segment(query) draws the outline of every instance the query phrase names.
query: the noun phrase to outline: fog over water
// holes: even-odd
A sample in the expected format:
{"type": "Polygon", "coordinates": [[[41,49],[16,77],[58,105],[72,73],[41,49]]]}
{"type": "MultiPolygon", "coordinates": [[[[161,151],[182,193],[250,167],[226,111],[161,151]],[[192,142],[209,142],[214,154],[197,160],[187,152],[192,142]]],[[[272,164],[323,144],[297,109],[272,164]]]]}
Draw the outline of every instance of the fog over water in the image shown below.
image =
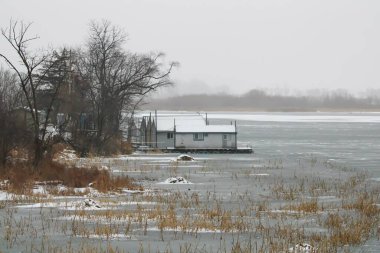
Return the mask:
{"type": "MultiPolygon", "coordinates": [[[[251,1],[247,0],[237,1],[220,0],[200,1],[170,0],[116,1],[77,1],[69,0],[55,3],[45,0],[30,1],[22,0],[2,1],[0,12],[1,27],[6,26],[11,18],[33,22],[33,34],[38,34],[41,38],[35,47],[40,48],[50,45],[57,46],[76,46],[82,44],[86,37],[89,20],[107,19],[125,29],[129,36],[127,47],[133,52],[163,51],[169,60],[177,61],[182,65],[172,75],[177,86],[161,92],[176,95],[195,93],[222,93],[241,94],[254,88],[267,89],[279,89],[283,91],[343,88],[355,93],[360,93],[372,88],[377,90],[380,86],[380,76],[377,72],[380,68],[380,35],[378,31],[380,22],[380,2],[373,0],[354,1],[350,0],[318,1],[286,0],[251,1]]],[[[8,50],[4,42],[0,40],[0,51],[8,50]]]]}

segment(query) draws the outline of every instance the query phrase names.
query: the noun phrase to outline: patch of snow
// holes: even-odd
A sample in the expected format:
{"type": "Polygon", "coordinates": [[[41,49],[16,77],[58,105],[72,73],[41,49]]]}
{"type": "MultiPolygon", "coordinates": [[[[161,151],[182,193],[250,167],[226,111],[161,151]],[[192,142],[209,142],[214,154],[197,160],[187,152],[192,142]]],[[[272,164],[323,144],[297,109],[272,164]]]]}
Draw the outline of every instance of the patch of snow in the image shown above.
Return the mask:
{"type": "Polygon", "coordinates": [[[87,207],[92,208],[101,208],[101,207],[97,202],[92,199],[85,199],[84,202],[86,209],[87,207]]]}
{"type": "Polygon", "coordinates": [[[151,171],[136,170],[131,170],[133,171],[120,171],[120,173],[124,173],[122,172],[127,173],[150,173],[151,171]]]}
{"type": "Polygon", "coordinates": [[[312,199],[327,200],[333,200],[338,198],[336,196],[332,196],[326,195],[328,196],[322,196],[312,197],[310,196],[306,198],[312,199]]]}
{"type": "Polygon", "coordinates": [[[181,168],[202,168],[205,166],[199,165],[176,165],[176,167],[181,168]]]}
{"type": "Polygon", "coordinates": [[[4,180],[0,181],[0,189],[6,189],[9,185],[9,180],[4,180]]]}
{"type": "Polygon", "coordinates": [[[278,210],[271,210],[267,212],[273,213],[277,213],[292,214],[301,214],[305,213],[303,211],[289,210],[280,210],[276,209],[278,210]]]}
{"type": "Polygon", "coordinates": [[[9,197],[9,196],[7,192],[1,191],[0,192],[0,201],[4,201],[10,198],[9,197]]]}
{"type": "Polygon", "coordinates": [[[64,160],[62,161],[73,160],[78,159],[78,156],[76,155],[74,150],[68,149],[64,149],[63,151],[59,153],[55,160],[64,160]]]}
{"type": "Polygon", "coordinates": [[[103,165],[98,169],[100,170],[109,171],[110,170],[108,166],[104,165],[103,165]]]}
{"type": "Polygon", "coordinates": [[[142,190],[143,191],[139,190],[134,190],[126,189],[122,189],[123,194],[124,193],[131,194],[146,193],[148,191],[142,190]]]}
{"type": "Polygon", "coordinates": [[[256,174],[250,174],[250,176],[270,176],[270,174],[264,173],[260,173],[256,174]]]}
{"type": "Polygon", "coordinates": [[[301,243],[297,244],[293,247],[289,249],[290,252],[297,253],[314,253],[316,252],[315,248],[310,245],[311,244],[304,243],[301,243]]]}
{"type": "Polygon", "coordinates": [[[192,156],[184,154],[179,155],[176,159],[176,161],[194,161],[194,158],[192,156]]]}
{"type": "Polygon", "coordinates": [[[85,200],[73,202],[63,203],[63,204],[58,206],[60,209],[65,210],[71,211],[82,210],[105,210],[114,209],[111,207],[102,207],[94,201],[95,202],[90,201],[88,201],[92,199],[85,199],[85,200]]]}
{"type": "Polygon", "coordinates": [[[45,186],[39,185],[35,185],[32,190],[32,193],[37,195],[38,194],[44,195],[48,194],[48,193],[45,186]]]}
{"type": "MultiPolygon", "coordinates": [[[[187,233],[196,233],[194,232],[201,233],[225,233],[225,231],[217,229],[213,230],[214,229],[197,228],[193,228],[184,230],[179,227],[175,228],[164,228],[163,231],[168,231],[166,232],[175,231],[179,231],[187,233]]],[[[148,230],[146,231],[153,231],[153,232],[157,231],[161,231],[161,229],[157,227],[150,227],[146,229],[148,230]]],[[[227,231],[231,233],[233,232],[237,232],[237,230],[233,230],[231,231],[227,231]]]]}
{"type": "Polygon", "coordinates": [[[22,209],[24,208],[28,209],[37,208],[55,208],[59,206],[61,204],[57,202],[44,202],[42,203],[38,203],[26,205],[19,205],[14,207],[22,209]]]}
{"type": "Polygon", "coordinates": [[[113,234],[105,235],[89,234],[90,235],[80,236],[77,237],[83,237],[91,239],[111,240],[135,240],[137,239],[133,239],[130,235],[120,234],[113,234]]]}
{"type": "Polygon", "coordinates": [[[120,202],[116,204],[122,206],[129,205],[156,205],[157,203],[158,202],[154,202],[140,201],[131,201],[127,202],[120,202]]]}
{"type": "MultiPolygon", "coordinates": [[[[116,207],[132,205],[154,205],[158,203],[154,202],[140,201],[118,202],[114,202],[104,203],[108,206],[102,206],[94,200],[89,198],[83,199],[82,200],[74,201],[65,201],[47,202],[43,202],[31,204],[14,206],[17,208],[23,209],[44,208],[57,208],[67,210],[105,210],[112,209],[116,207]]],[[[0,200],[6,200],[7,195],[4,191],[4,197],[1,192],[0,192],[0,200]]]]}
{"type": "Polygon", "coordinates": [[[77,193],[85,193],[90,189],[87,187],[83,187],[81,188],[74,188],[74,192],[77,193]]]}
{"type": "MultiPolygon", "coordinates": [[[[45,133],[44,140],[49,139],[47,138],[51,138],[55,136],[59,135],[59,132],[53,124],[48,124],[45,129],[45,133]]],[[[42,133],[40,133],[40,139],[42,139],[42,133]]],[[[40,130],[42,130],[44,126],[42,126],[41,125],[40,130]]]]}
{"type": "Polygon", "coordinates": [[[166,114],[160,114],[156,117],[158,117],[157,122],[157,130],[160,131],[173,131],[174,129],[174,120],[177,128],[181,126],[188,126],[193,128],[196,127],[201,127],[205,125],[205,119],[199,114],[189,114],[185,115],[181,114],[170,114],[172,115],[166,114]]]}
{"type": "Polygon", "coordinates": [[[160,184],[192,184],[191,182],[186,180],[185,178],[178,176],[176,177],[171,177],[167,179],[163,182],[157,183],[160,184]]]}
{"type": "Polygon", "coordinates": [[[168,162],[170,161],[170,157],[161,157],[152,155],[150,156],[121,156],[115,160],[129,161],[142,160],[152,160],[156,162],[161,162],[159,161],[168,162]]]}

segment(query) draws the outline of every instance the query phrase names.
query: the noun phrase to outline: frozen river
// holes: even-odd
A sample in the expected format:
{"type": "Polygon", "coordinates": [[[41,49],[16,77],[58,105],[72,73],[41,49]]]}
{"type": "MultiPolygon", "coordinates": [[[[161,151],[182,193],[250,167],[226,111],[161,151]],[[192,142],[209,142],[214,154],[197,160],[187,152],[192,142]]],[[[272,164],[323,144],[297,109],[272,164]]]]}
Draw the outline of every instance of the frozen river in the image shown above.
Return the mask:
{"type": "Polygon", "coordinates": [[[220,112],[207,114],[212,123],[226,123],[236,120],[238,128],[238,142],[240,146],[251,145],[255,154],[192,154],[196,161],[184,162],[174,161],[178,154],[152,154],[138,153],[130,156],[96,159],[80,159],[77,163],[95,163],[108,166],[114,175],[128,175],[140,182],[146,191],[138,193],[124,189],[123,193],[108,196],[91,193],[90,197],[101,203],[101,209],[87,209],[80,205],[84,197],[70,197],[59,198],[49,196],[39,202],[24,200],[19,203],[10,203],[0,208],[0,252],[107,252],[107,248],[119,252],[229,252],[240,248],[242,252],[289,252],[301,243],[309,243],[320,252],[380,252],[380,245],[375,231],[379,225],[380,139],[380,113],[241,113],[220,112]],[[170,184],[167,179],[176,176],[184,177],[190,183],[180,184],[170,184]],[[367,202],[369,208],[361,208],[367,202]],[[356,230],[361,233],[355,238],[356,230]]]}
{"type": "Polygon", "coordinates": [[[380,113],[211,113],[207,116],[216,122],[227,122],[233,120],[237,120],[238,126],[238,136],[239,144],[243,146],[247,144],[252,145],[255,152],[255,157],[262,158],[288,158],[292,160],[308,155],[313,155],[318,158],[334,160],[356,168],[363,168],[372,170],[380,176],[380,113]]]}

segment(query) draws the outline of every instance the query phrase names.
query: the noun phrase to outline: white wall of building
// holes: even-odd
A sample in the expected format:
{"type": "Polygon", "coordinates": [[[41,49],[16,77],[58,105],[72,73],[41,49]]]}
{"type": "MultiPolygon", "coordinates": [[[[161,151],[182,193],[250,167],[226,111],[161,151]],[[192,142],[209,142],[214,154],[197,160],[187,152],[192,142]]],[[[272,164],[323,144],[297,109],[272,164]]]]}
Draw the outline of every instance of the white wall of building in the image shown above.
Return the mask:
{"type": "MultiPolygon", "coordinates": [[[[164,149],[168,147],[174,147],[174,135],[173,138],[168,139],[168,132],[157,132],[157,147],[161,149],[164,149]]],[[[171,133],[173,133],[172,131],[171,133]]]]}
{"type": "Polygon", "coordinates": [[[209,133],[205,135],[204,136],[203,141],[199,140],[194,140],[194,134],[192,133],[176,133],[176,148],[190,148],[188,149],[197,148],[210,148],[208,149],[217,148],[234,148],[236,147],[236,143],[235,139],[236,137],[235,133],[209,133]],[[223,140],[224,136],[222,135],[226,135],[227,138],[225,138],[225,143],[223,143],[223,140]]]}

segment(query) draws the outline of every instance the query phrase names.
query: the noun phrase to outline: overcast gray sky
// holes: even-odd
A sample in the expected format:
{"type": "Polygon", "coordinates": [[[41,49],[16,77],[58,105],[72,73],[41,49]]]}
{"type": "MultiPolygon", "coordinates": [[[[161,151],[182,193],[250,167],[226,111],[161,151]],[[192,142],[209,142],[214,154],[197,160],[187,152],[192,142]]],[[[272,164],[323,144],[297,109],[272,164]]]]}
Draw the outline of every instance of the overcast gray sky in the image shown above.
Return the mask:
{"type": "MultiPolygon", "coordinates": [[[[166,59],[180,62],[181,66],[172,76],[179,86],[171,92],[221,92],[242,93],[254,88],[272,88],[306,90],[319,88],[333,89],[344,88],[357,93],[371,88],[380,89],[380,1],[376,0],[204,0],[69,0],[62,1],[41,0],[0,0],[0,23],[2,27],[7,26],[10,18],[34,22],[32,32],[42,37],[39,41],[41,47],[49,46],[80,45],[85,41],[89,21],[95,19],[106,19],[125,29],[129,36],[127,48],[138,52],[161,51],[166,53],[166,59]]],[[[0,51],[4,52],[8,48],[1,39],[0,51]]]]}

